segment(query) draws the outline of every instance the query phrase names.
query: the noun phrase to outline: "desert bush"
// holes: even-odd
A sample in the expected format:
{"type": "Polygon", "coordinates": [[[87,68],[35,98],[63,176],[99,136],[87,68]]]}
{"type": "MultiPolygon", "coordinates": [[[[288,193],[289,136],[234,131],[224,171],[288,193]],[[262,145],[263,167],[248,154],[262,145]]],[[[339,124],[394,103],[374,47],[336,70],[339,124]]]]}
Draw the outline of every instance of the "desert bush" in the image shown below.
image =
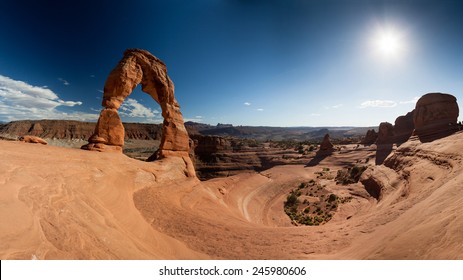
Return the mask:
{"type": "Polygon", "coordinates": [[[337,196],[334,194],[330,194],[329,198],[328,199],[329,204],[330,203],[336,201],[337,200],[337,196]]]}
{"type": "Polygon", "coordinates": [[[338,170],[337,174],[335,178],[335,181],[344,185],[346,185],[358,182],[362,173],[367,169],[367,166],[363,166],[355,165],[352,167],[347,169],[338,170]]]}
{"type": "Polygon", "coordinates": [[[287,196],[287,199],[285,203],[285,207],[289,207],[288,208],[298,204],[299,200],[298,202],[298,195],[297,197],[296,193],[292,192],[287,196]]]}

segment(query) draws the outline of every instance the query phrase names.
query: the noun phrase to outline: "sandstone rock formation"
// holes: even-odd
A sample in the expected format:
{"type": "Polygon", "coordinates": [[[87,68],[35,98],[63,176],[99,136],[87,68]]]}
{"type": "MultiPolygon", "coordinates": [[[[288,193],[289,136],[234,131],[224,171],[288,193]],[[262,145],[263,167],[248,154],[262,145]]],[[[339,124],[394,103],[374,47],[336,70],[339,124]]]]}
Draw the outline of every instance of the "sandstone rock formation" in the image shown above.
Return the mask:
{"type": "Polygon", "coordinates": [[[414,129],[414,124],[413,120],[414,110],[410,112],[409,112],[404,116],[399,116],[395,121],[393,133],[394,135],[394,142],[400,145],[402,143],[406,142],[413,133],[414,129]]]}
{"type": "Polygon", "coordinates": [[[371,145],[375,143],[378,137],[378,133],[373,129],[369,130],[368,130],[365,136],[361,142],[361,144],[367,145],[371,145]]]}
{"type": "Polygon", "coordinates": [[[415,134],[419,137],[422,142],[428,142],[450,135],[458,130],[457,121],[459,114],[459,108],[455,97],[449,94],[439,93],[429,93],[421,97],[418,101],[417,101],[413,118],[415,129],[415,134]]]}
{"type": "Polygon", "coordinates": [[[392,152],[394,139],[393,136],[393,125],[390,123],[386,122],[382,122],[379,126],[378,133],[378,137],[376,142],[377,148],[376,156],[375,160],[375,164],[378,165],[382,164],[389,154],[392,152]]]}
{"type": "Polygon", "coordinates": [[[132,92],[138,84],[142,84],[142,90],[150,95],[154,100],[160,104],[164,120],[163,125],[161,143],[158,151],[156,157],[161,158],[172,156],[182,157],[186,163],[188,176],[194,176],[194,169],[188,154],[190,148],[188,134],[185,128],[183,118],[180,111],[180,107],[174,96],[174,86],[167,74],[167,69],[165,64],[160,60],[145,50],[135,49],[129,49],[124,52],[124,56],[115,68],[110,73],[105,84],[102,104],[104,108],[102,111],[93,135],[89,139],[89,144],[82,147],[84,149],[102,151],[122,151],[122,147],[124,143],[124,129],[117,112],[122,103],[132,92]]]}
{"type": "Polygon", "coordinates": [[[323,151],[328,151],[333,150],[333,144],[331,143],[329,134],[325,134],[325,135],[320,145],[320,150],[323,151]]]}
{"type": "Polygon", "coordinates": [[[49,144],[46,141],[41,138],[36,136],[26,135],[25,136],[19,137],[18,140],[21,141],[28,143],[34,143],[46,145],[49,144]]]}
{"type": "Polygon", "coordinates": [[[387,122],[381,122],[379,126],[378,137],[376,143],[378,144],[393,143],[394,139],[393,138],[393,126],[391,123],[387,122]]]}
{"type": "Polygon", "coordinates": [[[104,151],[115,151],[122,152],[122,147],[124,144],[124,128],[121,120],[118,114],[116,109],[112,108],[108,108],[102,110],[95,128],[94,134],[89,138],[89,142],[88,146],[84,146],[91,150],[104,151]]]}
{"type": "Polygon", "coordinates": [[[194,151],[195,155],[208,155],[220,152],[232,152],[232,148],[231,144],[229,140],[225,138],[217,136],[208,136],[194,135],[191,137],[194,142],[194,151]]]}

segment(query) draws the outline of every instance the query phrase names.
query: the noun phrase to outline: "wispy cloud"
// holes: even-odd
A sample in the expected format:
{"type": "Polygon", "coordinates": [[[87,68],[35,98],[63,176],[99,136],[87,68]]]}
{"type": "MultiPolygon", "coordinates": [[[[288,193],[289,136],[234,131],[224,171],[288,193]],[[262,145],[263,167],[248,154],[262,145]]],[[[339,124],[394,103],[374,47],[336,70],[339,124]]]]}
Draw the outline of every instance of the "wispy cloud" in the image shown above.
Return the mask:
{"type": "Polygon", "coordinates": [[[264,109],[262,108],[259,108],[255,110],[259,111],[264,111],[264,109]]]}
{"type": "Polygon", "coordinates": [[[414,104],[418,101],[419,97],[418,96],[414,97],[412,100],[404,101],[400,101],[399,104],[414,104]]]}
{"type": "Polygon", "coordinates": [[[317,113],[313,113],[309,115],[313,116],[321,116],[321,114],[317,113]]]}
{"type": "Polygon", "coordinates": [[[389,100],[369,100],[360,104],[360,108],[375,107],[377,107],[388,108],[397,106],[397,102],[389,100]]]}
{"type": "Polygon", "coordinates": [[[97,92],[104,93],[104,91],[99,89],[100,90],[96,90],[99,91],[97,92]]]}
{"type": "Polygon", "coordinates": [[[250,106],[252,104],[248,102],[246,102],[242,103],[246,106],[250,106]]]}
{"type": "Polygon", "coordinates": [[[337,109],[343,106],[343,104],[335,104],[337,105],[327,106],[323,107],[327,110],[333,109],[337,109]]]}
{"type": "Polygon", "coordinates": [[[58,78],[59,82],[60,81],[66,86],[70,85],[70,83],[66,80],[65,80],[62,78],[58,78]]]}
{"type": "Polygon", "coordinates": [[[121,116],[124,116],[138,118],[149,118],[153,119],[159,116],[159,111],[146,107],[142,104],[141,104],[136,100],[131,98],[127,98],[123,103],[120,108],[119,112],[121,116]]]}
{"type": "Polygon", "coordinates": [[[75,112],[67,113],[57,109],[62,106],[67,107],[73,107],[83,104],[79,101],[65,101],[60,99],[57,94],[48,88],[38,86],[34,86],[22,81],[14,80],[8,77],[0,75],[0,119],[11,121],[23,119],[66,119],[89,120],[96,120],[99,116],[95,114],[89,114],[81,112],[75,112]]]}

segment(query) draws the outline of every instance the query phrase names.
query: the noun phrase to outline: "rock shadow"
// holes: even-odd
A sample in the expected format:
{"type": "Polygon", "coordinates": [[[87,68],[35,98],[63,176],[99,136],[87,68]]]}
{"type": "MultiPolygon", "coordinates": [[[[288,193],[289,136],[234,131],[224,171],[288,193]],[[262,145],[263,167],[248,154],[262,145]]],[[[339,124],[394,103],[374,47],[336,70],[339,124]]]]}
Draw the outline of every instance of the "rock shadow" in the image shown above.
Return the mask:
{"type": "Polygon", "coordinates": [[[416,133],[418,138],[420,142],[425,143],[432,142],[439,139],[447,137],[459,131],[459,126],[450,124],[449,125],[448,129],[444,129],[438,130],[439,129],[424,131],[419,131],[416,133]]]}
{"type": "Polygon", "coordinates": [[[393,144],[391,143],[387,143],[385,144],[377,144],[377,148],[375,162],[376,165],[381,165],[388,156],[392,152],[393,148],[393,144]]]}
{"type": "Polygon", "coordinates": [[[331,151],[318,151],[315,156],[315,157],[310,160],[305,166],[306,167],[311,167],[316,166],[323,160],[327,157],[333,154],[333,150],[329,150],[331,151]]]}

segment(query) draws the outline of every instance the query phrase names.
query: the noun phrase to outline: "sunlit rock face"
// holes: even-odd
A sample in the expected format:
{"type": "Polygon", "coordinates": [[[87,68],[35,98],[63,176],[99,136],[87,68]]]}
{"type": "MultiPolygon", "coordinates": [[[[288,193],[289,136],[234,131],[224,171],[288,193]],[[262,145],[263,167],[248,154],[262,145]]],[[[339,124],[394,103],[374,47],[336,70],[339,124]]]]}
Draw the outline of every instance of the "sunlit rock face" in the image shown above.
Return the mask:
{"type": "Polygon", "coordinates": [[[28,143],[33,143],[46,145],[48,144],[45,140],[41,138],[36,136],[26,135],[18,138],[19,141],[22,141],[28,143]]]}
{"type": "Polygon", "coordinates": [[[424,95],[417,101],[413,118],[415,129],[415,134],[419,137],[422,142],[429,142],[450,135],[458,130],[457,120],[459,115],[459,108],[455,97],[449,94],[439,93],[429,93],[424,95]]]}
{"type": "Polygon", "coordinates": [[[117,111],[123,102],[132,92],[138,84],[142,84],[142,91],[148,93],[161,107],[164,120],[163,125],[161,143],[159,149],[154,157],[158,159],[175,156],[182,157],[185,161],[188,168],[189,175],[194,176],[194,171],[189,155],[189,137],[184,125],[183,117],[180,111],[180,107],[174,96],[174,85],[167,73],[167,66],[159,59],[145,50],[135,49],[129,49],[124,52],[124,56],[117,65],[111,72],[108,77],[105,84],[102,104],[104,108],[101,113],[93,135],[88,139],[89,143],[81,148],[89,150],[122,152],[122,147],[124,144],[124,128],[117,111]]]}

